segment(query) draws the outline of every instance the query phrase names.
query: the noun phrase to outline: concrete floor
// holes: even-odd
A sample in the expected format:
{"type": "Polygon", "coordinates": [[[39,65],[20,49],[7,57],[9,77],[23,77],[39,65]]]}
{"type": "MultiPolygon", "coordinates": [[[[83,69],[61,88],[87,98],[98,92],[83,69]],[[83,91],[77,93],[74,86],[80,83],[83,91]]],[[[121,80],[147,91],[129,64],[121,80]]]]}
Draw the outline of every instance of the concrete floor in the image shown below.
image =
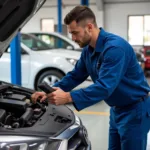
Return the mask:
{"type": "MultiPolygon", "coordinates": [[[[83,123],[86,127],[88,131],[89,139],[91,140],[92,146],[92,150],[107,150],[108,141],[108,137],[109,117],[109,107],[103,102],[101,102],[96,105],[90,107],[86,109],[85,109],[79,113],[77,112],[75,112],[76,115],[80,117],[83,123]]],[[[76,110],[72,107],[69,107],[74,110],[76,110]]]]}
{"type": "MultiPolygon", "coordinates": [[[[108,136],[109,118],[109,107],[103,102],[101,102],[97,104],[86,109],[85,109],[79,113],[75,111],[75,110],[73,106],[69,106],[70,108],[74,110],[77,116],[79,116],[83,122],[83,124],[87,127],[90,140],[91,140],[92,146],[92,150],[107,150],[108,148],[108,136]]],[[[150,150],[150,132],[148,136],[148,141],[147,150],[150,150]]],[[[149,85],[150,83],[150,79],[148,79],[149,85]]]]}

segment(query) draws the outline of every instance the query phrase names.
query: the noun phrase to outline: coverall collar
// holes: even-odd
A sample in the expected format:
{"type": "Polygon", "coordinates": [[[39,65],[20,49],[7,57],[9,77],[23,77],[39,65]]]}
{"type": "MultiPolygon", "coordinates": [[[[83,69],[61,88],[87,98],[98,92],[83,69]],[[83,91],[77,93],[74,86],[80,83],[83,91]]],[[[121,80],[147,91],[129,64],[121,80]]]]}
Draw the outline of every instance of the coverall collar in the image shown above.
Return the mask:
{"type": "Polygon", "coordinates": [[[95,52],[102,52],[103,50],[103,45],[106,33],[103,28],[100,28],[100,32],[96,43],[95,52]]]}

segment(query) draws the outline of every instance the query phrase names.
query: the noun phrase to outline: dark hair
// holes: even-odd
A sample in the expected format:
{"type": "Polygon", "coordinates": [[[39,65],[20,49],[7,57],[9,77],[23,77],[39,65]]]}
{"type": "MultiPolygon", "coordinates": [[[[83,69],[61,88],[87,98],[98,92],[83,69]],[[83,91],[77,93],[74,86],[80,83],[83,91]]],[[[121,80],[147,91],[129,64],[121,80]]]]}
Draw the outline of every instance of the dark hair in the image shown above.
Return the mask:
{"type": "Polygon", "coordinates": [[[74,22],[74,20],[78,23],[83,20],[89,19],[93,20],[92,21],[95,25],[96,27],[96,19],[94,14],[92,10],[86,6],[78,5],[80,6],[77,6],[68,13],[64,19],[64,23],[67,25],[69,25],[73,20],[74,22]]]}

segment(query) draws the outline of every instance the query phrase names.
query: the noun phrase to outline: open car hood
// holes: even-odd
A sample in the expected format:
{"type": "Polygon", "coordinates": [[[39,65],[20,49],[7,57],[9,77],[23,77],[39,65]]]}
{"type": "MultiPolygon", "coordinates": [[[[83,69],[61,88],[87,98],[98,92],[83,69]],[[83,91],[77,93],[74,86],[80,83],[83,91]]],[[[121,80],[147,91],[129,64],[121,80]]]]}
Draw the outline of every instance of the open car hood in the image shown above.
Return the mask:
{"type": "Polygon", "coordinates": [[[39,9],[44,3],[47,0],[0,0],[0,56],[1,56],[10,43],[11,41],[20,30],[39,9]]]}

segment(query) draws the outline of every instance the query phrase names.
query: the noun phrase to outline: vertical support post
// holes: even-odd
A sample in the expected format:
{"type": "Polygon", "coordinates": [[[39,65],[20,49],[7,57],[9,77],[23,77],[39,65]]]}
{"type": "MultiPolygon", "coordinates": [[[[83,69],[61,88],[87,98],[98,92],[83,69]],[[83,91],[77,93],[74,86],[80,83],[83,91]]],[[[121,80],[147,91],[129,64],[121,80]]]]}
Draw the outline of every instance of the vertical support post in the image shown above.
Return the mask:
{"type": "Polygon", "coordinates": [[[89,6],[89,0],[81,0],[81,5],[84,5],[89,6]]]}
{"type": "Polygon", "coordinates": [[[59,33],[62,33],[62,0],[57,0],[58,2],[58,29],[57,29],[59,33]]]}
{"type": "Polygon", "coordinates": [[[10,45],[11,51],[11,82],[14,84],[21,85],[21,54],[20,39],[20,33],[17,34],[17,35],[12,41],[10,45]]]}
{"type": "MultiPolygon", "coordinates": [[[[60,33],[62,33],[62,0],[57,0],[58,6],[58,26],[57,31],[60,33]]],[[[60,40],[58,40],[58,47],[61,48],[62,48],[62,41],[60,40]]]]}

